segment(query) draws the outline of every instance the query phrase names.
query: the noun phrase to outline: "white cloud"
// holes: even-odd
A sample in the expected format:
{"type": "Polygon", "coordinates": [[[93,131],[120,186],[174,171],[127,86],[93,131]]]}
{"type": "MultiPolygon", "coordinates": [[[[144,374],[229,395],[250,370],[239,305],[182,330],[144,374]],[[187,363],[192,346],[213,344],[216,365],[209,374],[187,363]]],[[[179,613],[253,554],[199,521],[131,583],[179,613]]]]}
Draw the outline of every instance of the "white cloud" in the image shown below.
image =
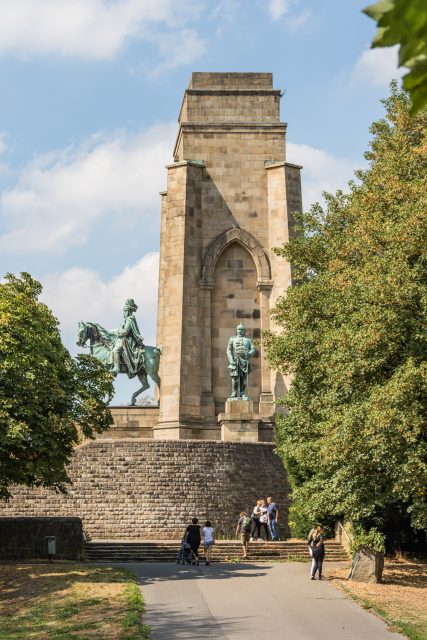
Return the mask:
{"type": "Polygon", "coordinates": [[[291,10],[299,6],[299,0],[268,0],[267,10],[271,20],[275,22],[280,21],[286,16],[286,20],[283,22],[286,28],[292,31],[296,31],[305,25],[312,17],[312,12],[309,8],[305,7],[299,12],[291,12],[291,10]]]}
{"type": "Polygon", "coordinates": [[[193,29],[183,29],[177,32],[165,34],[165,33],[151,33],[148,39],[157,45],[162,62],[152,68],[147,65],[142,65],[148,77],[153,78],[164,72],[182,65],[188,64],[202,55],[205,51],[206,47],[204,42],[193,29]]]}
{"type": "Polygon", "coordinates": [[[145,320],[140,329],[148,344],[155,344],[155,332],[159,256],[157,252],[146,253],[136,264],[127,267],[120,273],[108,281],[103,280],[99,273],[91,269],[75,267],[58,274],[51,274],[43,278],[43,289],[42,300],[48,305],[59,320],[65,343],[70,350],[74,350],[73,346],[76,341],[77,327],[79,320],[99,323],[109,329],[116,328],[122,320],[122,309],[127,298],[134,298],[139,307],[138,317],[145,320]]]}
{"type": "Polygon", "coordinates": [[[3,193],[0,199],[0,209],[3,227],[8,229],[0,237],[0,250],[12,252],[48,251],[60,253],[75,245],[81,245],[85,243],[98,224],[103,224],[119,215],[130,226],[159,213],[159,191],[165,188],[166,174],[164,165],[171,161],[172,142],[176,132],[176,123],[157,125],[141,133],[118,132],[112,135],[97,134],[77,148],[71,147],[36,158],[25,168],[15,187],[3,193]]]}
{"type": "Polygon", "coordinates": [[[293,4],[292,0],[268,0],[268,11],[270,18],[274,21],[278,21],[289,11],[291,4],[293,4]]]}
{"type": "Polygon", "coordinates": [[[4,153],[5,149],[6,151],[7,146],[5,142],[5,134],[4,132],[0,132],[0,154],[4,153]]]}
{"type": "Polygon", "coordinates": [[[296,144],[288,141],[287,146],[287,161],[297,164],[303,165],[302,176],[302,192],[304,209],[308,209],[313,202],[322,202],[322,191],[334,192],[338,189],[346,190],[347,182],[354,177],[354,170],[361,167],[348,158],[338,157],[331,154],[324,150],[315,148],[304,144],[296,144]]]}
{"type": "Polygon", "coordinates": [[[393,47],[379,48],[372,49],[368,48],[364,50],[357,60],[349,75],[348,84],[349,88],[354,89],[361,86],[366,85],[372,86],[378,88],[387,88],[392,79],[400,78],[407,70],[398,67],[398,46],[393,47]]]}
{"type": "Polygon", "coordinates": [[[92,59],[106,59],[115,56],[130,40],[149,39],[153,29],[164,28],[166,37],[176,33],[180,38],[185,31],[184,27],[198,19],[204,6],[202,0],[187,0],[180,2],[173,0],[13,0],[13,2],[0,1],[0,54],[10,53],[23,57],[55,54],[66,57],[76,57],[92,59]]]}
{"type": "Polygon", "coordinates": [[[296,31],[307,24],[311,20],[313,15],[311,10],[305,7],[301,12],[289,17],[287,21],[287,25],[291,30],[296,31]]]}

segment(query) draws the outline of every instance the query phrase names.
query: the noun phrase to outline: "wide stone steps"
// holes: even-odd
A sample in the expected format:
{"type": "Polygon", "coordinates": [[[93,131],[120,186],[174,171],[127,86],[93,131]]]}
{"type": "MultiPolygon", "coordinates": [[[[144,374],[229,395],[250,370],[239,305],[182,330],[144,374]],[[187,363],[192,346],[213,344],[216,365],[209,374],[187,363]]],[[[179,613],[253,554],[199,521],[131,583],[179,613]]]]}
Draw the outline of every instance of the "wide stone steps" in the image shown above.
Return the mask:
{"type": "MultiPolygon", "coordinates": [[[[85,543],[85,559],[90,562],[175,562],[180,546],[179,541],[113,541],[102,540],[85,543]]],[[[310,559],[306,543],[302,541],[290,541],[288,542],[253,542],[249,544],[249,557],[254,561],[300,561],[310,559]]],[[[241,559],[242,549],[239,541],[218,540],[213,548],[212,561],[223,562],[241,559]]],[[[325,545],[326,552],[324,561],[348,561],[348,556],[341,544],[334,541],[327,541],[325,545]]],[[[201,546],[200,553],[203,557],[203,550],[201,546]]]]}

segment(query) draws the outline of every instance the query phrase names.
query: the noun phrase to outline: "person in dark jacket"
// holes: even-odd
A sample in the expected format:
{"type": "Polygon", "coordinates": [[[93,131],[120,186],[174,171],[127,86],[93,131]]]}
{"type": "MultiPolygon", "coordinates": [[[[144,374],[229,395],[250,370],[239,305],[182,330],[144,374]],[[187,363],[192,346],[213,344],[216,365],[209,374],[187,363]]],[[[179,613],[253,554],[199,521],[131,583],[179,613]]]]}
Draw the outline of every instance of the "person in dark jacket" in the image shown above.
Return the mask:
{"type": "Polygon", "coordinates": [[[193,553],[194,553],[195,559],[194,563],[198,565],[199,563],[199,556],[198,551],[200,546],[201,540],[201,534],[200,525],[198,525],[198,518],[192,518],[192,524],[187,525],[186,534],[186,541],[190,546],[193,553]]]}
{"type": "Polygon", "coordinates": [[[324,544],[324,533],[322,527],[318,527],[312,531],[310,537],[309,545],[311,549],[312,562],[311,571],[311,580],[315,580],[316,572],[320,581],[322,578],[322,566],[325,553],[324,544]]]}

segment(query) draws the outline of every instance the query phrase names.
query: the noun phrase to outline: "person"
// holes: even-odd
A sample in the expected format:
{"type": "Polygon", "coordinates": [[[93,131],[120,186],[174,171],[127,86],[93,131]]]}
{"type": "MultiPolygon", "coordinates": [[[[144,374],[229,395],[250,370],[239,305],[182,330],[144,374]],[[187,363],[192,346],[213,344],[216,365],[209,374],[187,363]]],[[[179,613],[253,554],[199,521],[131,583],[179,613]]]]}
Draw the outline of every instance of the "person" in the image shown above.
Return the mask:
{"type": "Polygon", "coordinates": [[[312,535],[310,546],[311,546],[312,552],[311,580],[315,580],[316,572],[320,581],[322,578],[322,570],[323,560],[325,555],[324,542],[324,534],[323,529],[320,527],[315,529],[312,535]]]}
{"type": "Polygon", "coordinates": [[[251,525],[251,519],[249,518],[247,513],[243,511],[240,514],[236,529],[236,538],[240,534],[243,552],[243,559],[247,559],[248,557],[249,541],[250,537],[251,525]]]}
{"type": "Polygon", "coordinates": [[[250,363],[250,358],[257,352],[250,338],[245,337],[245,329],[243,325],[239,324],[236,329],[236,336],[231,336],[228,343],[227,352],[228,366],[232,380],[232,391],[230,399],[236,399],[249,400],[247,393],[248,377],[251,370],[250,363]]]}
{"type": "Polygon", "coordinates": [[[200,526],[198,523],[198,518],[194,517],[192,520],[192,524],[188,525],[186,530],[187,538],[187,542],[190,546],[195,558],[194,564],[199,565],[199,556],[198,551],[200,546],[201,538],[200,526]]]}
{"type": "Polygon", "coordinates": [[[316,526],[311,529],[308,535],[307,541],[309,553],[309,554],[312,559],[312,549],[311,544],[314,532],[317,530],[318,526],[316,526]]]}
{"type": "Polygon", "coordinates": [[[143,371],[145,363],[144,344],[143,338],[140,334],[139,329],[134,314],[138,308],[133,299],[127,299],[124,306],[123,314],[124,318],[121,326],[112,333],[115,338],[111,353],[110,363],[110,370],[115,374],[123,372],[127,373],[130,379],[143,371]]]}
{"type": "Polygon", "coordinates": [[[272,497],[267,497],[267,501],[268,523],[271,535],[271,541],[278,541],[279,539],[277,527],[278,517],[279,513],[277,504],[273,501],[272,497]]]}
{"type": "Polygon", "coordinates": [[[214,530],[210,521],[207,520],[202,530],[203,540],[204,544],[205,560],[205,565],[209,566],[211,562],[211,557],[212,547],[214,543],[214,530]]]}
{"type": "Polygon", "coordinates": [[[256,540],[256,541],[260,542],[260,522],[261,508],[262,500],[257,500],[256,504],[253,510],[251,518],[252,520],[252,528],[250,541],[256,540]]]}
{"type": "Polygon", "coordinates": [[[260,518],[260,534],[261,536],[264,541],[268,541],[269,540],[268,517],[268,513],[267,504],[265,500],[262,500],[261,502],[260,511],[261,509],[260,518]],[[263,537],[261,533],[262,529],[264,531],[264,535],[263,537]]]}

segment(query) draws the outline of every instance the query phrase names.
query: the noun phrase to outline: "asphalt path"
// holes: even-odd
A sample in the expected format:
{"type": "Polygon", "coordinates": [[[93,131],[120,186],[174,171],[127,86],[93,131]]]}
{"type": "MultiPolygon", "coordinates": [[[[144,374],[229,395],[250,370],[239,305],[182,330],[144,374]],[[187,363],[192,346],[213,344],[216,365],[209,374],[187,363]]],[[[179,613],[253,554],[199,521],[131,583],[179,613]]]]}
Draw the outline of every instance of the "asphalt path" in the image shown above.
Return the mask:
{"type": "Polygon", "coordinates": [[[268,640],[272,638],[277,640],[397,640],[405,636],[391,632],[383,621],[365,610],[336,590],[328,580],[309,581],[309,566],[301,563],[269,564],[248,564],[215,564],[208,567],[202,565],[198,567],[161,563],[123,565],[135,572],[139,577],[146,608],[144,621],[152,627],[152,640],[202,640],[209,639],[238,640],[251,639],[268,640]]]}

